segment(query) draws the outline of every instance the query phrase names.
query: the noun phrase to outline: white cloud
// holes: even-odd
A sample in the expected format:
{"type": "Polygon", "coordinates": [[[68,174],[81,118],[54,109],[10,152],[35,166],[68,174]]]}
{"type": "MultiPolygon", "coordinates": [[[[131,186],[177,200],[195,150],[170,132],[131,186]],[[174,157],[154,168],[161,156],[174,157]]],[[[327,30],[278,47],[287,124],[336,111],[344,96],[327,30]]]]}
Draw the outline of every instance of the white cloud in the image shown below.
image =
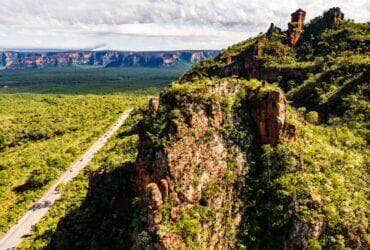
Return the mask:
{"type": "Polygon", "coordinates": [[[131,50],[162,50],[185,49],[219,49],[258,33],[266,30],[271,21],[285,29],[292,12],[300,7],[307,11],[309,19],[321,14],[325,10],[334,6],[341,7],[346,16],[360,22],[369,21],[370,17],[370,0],[295,0],[150,0],[5,0],[1,0],[0,9],[0,48],[44,48],[77,49],[89,48],[102,49],[131,50]]]}

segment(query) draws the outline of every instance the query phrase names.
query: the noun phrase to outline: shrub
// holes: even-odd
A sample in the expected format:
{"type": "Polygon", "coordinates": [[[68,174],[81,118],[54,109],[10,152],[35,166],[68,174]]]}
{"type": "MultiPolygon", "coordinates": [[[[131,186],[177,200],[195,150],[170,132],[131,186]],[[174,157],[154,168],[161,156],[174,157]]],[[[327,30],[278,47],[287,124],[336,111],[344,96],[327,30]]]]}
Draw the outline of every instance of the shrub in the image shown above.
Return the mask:
{"type": "Polygon", "coordinates": [[[151,241],[150,235],[149,235],[147,231],[145,231],[145,230],[141,232],[138,236],[138,245],[142,247],[146,247],[151,241]]]}
{"type": "Polygon", "coordinates": [[[62,157],[56,156],[54,157],[49,157],[46,161],[48,167],[52,168],[61,169],[61,170],[65,168],[65,163],[62,157]]]}
{"type": "Polygon", "coordinates": [[[6,145],[5,137],[1,134],[0,135],[0,150],[4,149],[6,145]]]}
{"type": "Polygon", "coordinates": [[[37,169],[32,172],[31,175],[26,184],[27,185],[29,189],[35,189],[40,188],[45,185],[46,185],[51,181],[57,178],[59,172],[57,169],[53,168],[46,169],[42,168],[38,169],[37,169]]]}
{"type": "Polygon", "coordinates": [[[306,120],[311,123],[316,124],[318,122],[319,118],[319,116],[317,112],[315,111],[311,111],[307,113],[306,116],[306,120]]]}

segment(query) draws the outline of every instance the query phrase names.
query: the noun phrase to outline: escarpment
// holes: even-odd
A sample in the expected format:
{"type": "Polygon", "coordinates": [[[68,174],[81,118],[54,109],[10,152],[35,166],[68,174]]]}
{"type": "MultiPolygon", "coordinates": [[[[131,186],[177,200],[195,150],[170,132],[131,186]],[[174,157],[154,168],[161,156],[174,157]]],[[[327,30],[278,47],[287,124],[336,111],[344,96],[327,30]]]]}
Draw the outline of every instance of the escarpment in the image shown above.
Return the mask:
{"type": "MultiPolygon", "coordinates": [[[[364,199],[364,166],[357,163],[366,161],[362,158],[366,150],[363,144],[358,151],[351,148],[334,146],[326,139],[335,140],[332,128],[318,125],[324,111],[326,116],[339,114],[335,109],[322,111],[324,106],[338,104],[342,112],[352,112],[347,100],[355,95],[362,101],[357,108],[361,109],[368,100],[364,92],[368,65],[366,53],[362,60],[356,54],[367,50],[369,42],[363,37],[360,43],[352,28],[354,24],[345,20],[339,8],[334,8],[305,25],[306,12],[300,9],[293,13],[287,32],[272,24],[266,33],[231,47],[215,58],[198,63],[178,81],[163,91],[159,99],[152,99],[138,127],[139,140],[135,184],[140,193],[141,205],[138,225],[133,235],[135,249],[179,249],[183,248],[232,249],[239,247],[247,247],[253,249],[307,249],[317,246],[333,247],[338,246],[362,247],[367,246],[367,216],[362,203],[352,197],[359,194],[364,199]],[[351,68],[343,58],[341,53],[357,59],[351,62],[355,69],[353,77],[346,73],[351,68]],[[332,43],[338,42],[346,52],[327,47],[324,42],[329,36],[332,43]],[[331,58],[333,67],[323,65],[322,56],[331,58]],[[353,154],[357,160],[339,159],[341,154],[353,154]],[[340,214],[342,203],[351,204],[346,213],[340,214]],[[357,165],[357,178],[346,166],[357,165]],[[331,192],[340,193],[340,198],[333,198],[331,192]],[[336,186],[331,183],[341,183],[348,189],[336,186]],[[333,147],[337,147],[338,155],[332,155],[333,147]],[[340,33],[345,29],[340,38],[332,39],[340,33]],[[313,134],[321,140],[312,139],[313,134]],[[318,98],[325,91],[326,96],[318,98]],[[344,47],[344,41],[350,44],[344,47]]],[[[363,120],[361,115],[355,116],[359,111],[354,111],[351,118],[363,120]]],[[[363,25],[357,25],[358,30],[365,29],[363,25]]]]}
{"type": "Polygon", "coordinates": [[[180,63],[195,63],[207,58],[216,56],[219,52],[217,51],[190,51],[156,52],[134,52],[112,51],[84,51],[62,52],[29,52],[5,51],[0,53],[0,66],[3,66],[7,69],[14,70],[18,69],[35,68],[58,67],[75,66],[79,65],[90,66],[119,67],[156,67],[171,66],[180,63]]]}
{"type": "Polygon", "coordinates": [[[256,79],[268,81],[269,83],[278,82],[285,91],[289,91],[294,85],[299,85],[309,78],[309,74],[315,74],[320,72],[320,64],[313,59],[319,56],[323,56],[332,51],[334,56],[346,50],[355,51],[360,49],[366,51],[369,46],[368,38],[359,42],[356,37],[356,31],[349,28],[344,29],[349,33],[343,34],[338,32],[338,38],[327,43],[321,35],[332,30],[337,30],[341,23],[350,26],[350,22],[343,19],[344,15],[339,8],[332,8],[326,12],[321,16],[314,19],[309,23],[305,23],[306,11],[299,9],[291,14],[291,20],[288,24],[288,29],[283,31],[272,23],[266,32],[254,38],[249,39],[242,43],[232,46],[223,52],[214,59],[206,60],[194,66],[192,70],[188,72],[182,77],[180,81],[185,82],[206,77],[242,77],[248,79],[256,79]],[[337,46],[330,47],[330,43],[335,44],[340,43],[342,47],[347,44],[348,48],[336,51],[337,46]],[[306,57],[312,55],[311,59],[306,57]]]}
{"type": "Polygon", "coordinates": [[[283,92],[275,87],[228,78],[216,81],[208,80],[184,84],[174,84],[162,94],[159,100],[155,99],[150,100],[149,107],[144,118],[138,125],[139,137],[139,152],[136,164],[136,185],[142,196],[141,225],[135,234],[136,243],[135,248],[147,247],[151,248],[176,249],[183,247],[233,248],[237,242],[237,234],[244,212],[242,194],[246,184],[244,179],[250,169],[248,156],[252,151],[253,145],[269,144],[274,146],[281,140],[290,139],[297,136],[295,126],[289,124],[286,114],[287,103],[283,92]],[[143,234],[150,235],[151,241],[145,247],[139,238],[143,234]],[[293,136],[287,133],[293,129],[293,136]]]}
{"type": "MultiPolygon", "coordinates": [[[[137,188],[142,191],[144,208],[141,215],[142,226],[138,231],[139,236],[145,229],[154,240],[148,245],[153,248],[175,249],[193,244],[202,247],[231,247],[236,238],[235,231],[241,217],[241,209],[237,201],[243,182],[241,177],[247,169],[245,157],[239,147],[230,145],[222,134],[224,119],[233,119],[223,112],[220,100],[211,97],[206,99],[203,95],[219,95],[226,99],[237,94],[243,85],[235,82],[222,81],[208,86],[206,90],[201,86],[184,94],[180,90],[187,91],[187,85],[178,85],[161,96],[160,104],[157,110],[150,109],[144,119],[139,126],[139,155],[136,163],[137,171],[137,188]],[[196,92],[208,91],[200,94],[196,92]]],[[[143,247],[138,240],[136,248],[143,247]]]]}
{"type": "Polygon", "coordinates": [[[369,248],[368,212],[366,207],[369,182],[366,156],[369,152],[367,142],[369,107],[368,83],[369,67],[369,23],[359,24],[344,20],[344,16],[338,8],[334,8],[308,23],[304,23],[306,13],[301,9],[293,14],[287,31],[283,31],[272,23],[266,33],[230,47],[215,58],[198,63],[179,80],[163,90],[159,98],[150,100],[148,108],[142,111],[142,120],[137,124],[138,142],[138,154],[135,164],[134,189],[138,191],[138,216],[135,220],[135,229],[132,235],[133,249],[312,249],[369,248]]]}

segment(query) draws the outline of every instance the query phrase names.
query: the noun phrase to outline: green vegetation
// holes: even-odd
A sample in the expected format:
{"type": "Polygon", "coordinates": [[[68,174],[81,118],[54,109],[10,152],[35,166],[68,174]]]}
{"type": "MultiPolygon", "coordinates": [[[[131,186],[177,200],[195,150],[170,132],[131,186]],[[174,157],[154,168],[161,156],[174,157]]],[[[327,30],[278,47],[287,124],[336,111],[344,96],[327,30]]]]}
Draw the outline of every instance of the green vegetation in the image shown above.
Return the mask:
{"type": "Polygon", "coordinates": [[[0,214],[0,230],[3,234],[49,186],[59,175],[101,135],[116,121],[121,113],[146,99],[148,95],[157,93],[153,91],[143,91],[139,93],[130,93],[111,95],[87,95],[21,94],[1,94],[0,101],[1,111],[0,116],[1,123],[0,132],[2,136],[2,149],[0,153],[0,180],[0,201],[1,205],[0,214]]]}
{"type": "Polygon", "coordinates": [[[351,55],[344,57],[341,56],[326,62],[322,67],[321,71],[313,75],[309,76],[307,80],[302,84],[288,93],[289,99],[291,99],[296,107],[303,106],[310,110],[316,110],[327,116],[342,116],[346,114],[346,119],[350,116],[360,118],[358,115],[362,114],[361,121],[369,120],[369,109],[368,102],[369,90],[370,58],[370,53],[351,55]]]}
{"type": "MultiPolygon", "coordinates": [[[[160,108],[156,119],[146,119],[146,131],[151,134],[154,142],[158,141],[158,145],[172,142],[166,133],[160,133],[171,119],[187,119],[187,114],[183,113],[189,103],[196,104],[198,108],[207,111],[214,100],[220,101],[223,113],[223,138],[233,145],[239,147],[246,153],[249,171],[246,175],[243,193],[239,199],[245,209],[238,237],[239,247],[249,249],[279,249],[284,244],[290,244],[294,248],[334,249],[353,248],[365,248],[369,246],[369,176],[370,152],[369,145],[370,93],[369,89],[370,69],[370,23],[360,24],[345,20],[340,22],[338,28],[329,28],[323,17],[318,17],[305,26],[302,36],[296,47],[289,47],[287,33],[277,30],[271,34],[264,34],[233,46],[224,51],[216,58],[207,60],[195,65],[177,82],[163,92],[161,97],[165,107],[160,108]],[[277,87],[283,88],[291,105],[288,109],[288,123],[293,124],[298,131],[298,139],[294,142],[283,140],[275,147],[267,145],[260,145],[253,139],[257,131],[248,111],[252,107],[250,102],[258,103],[264,92],[277,87]],[[242,90],[236,96],[226,96],[222,83],[227,83],[230,88],[240,81],[242,90]],[[212,93],[211,88],[223,90],[222,96],[212,93]],[[244,81],[244,79],[256,78],[264,82],[263,86],[255,80],[244,81]],[[178,115],[173,116],[175,110],[178,115]]],[[[178,227],[172,228],[172,232],[182,233],[184,239],[189,238],[188,231],[196,235],[201,221],[191,210],[182,215],[178,227]]],[[[210,135],[215,132],[210,127],[210,135]]],[[[229,171],[225,179],[230,179],[229,171]]],[[[233,167],[233,161],[228,164],[233,167]]],[[[192,181],[198,183],[198,178],[192,181]]]]}
{"type": "MultiPolygon", "coordinates": [[[[255,157],[247,180],[249,184],[245,191],[243,199],[248,210],[252,212],[245,217],[240,233],[241,242],[249,248],[263,248],[276,249],[289,236],[292,224],[299,225],[300,230],[311,230],[315,227],[325,226],[319,237],[311,236],[312,242],[327,249],[338,248],[346,246],[359,246],[367,244],[367,219],[369,215],[367,208],[369,189],[368,169],[370,152],[364,132],[368,133],[362,123],[334,125],[317,124],[316,115],[311,112],[300,114],[290,108],[290,121],[300,128],[299,139],[295,142],[282,141],[275,149],[267,145],[255,152],[255,157]]],[[[296,238],[296,243],[304,239],[296,238]]]]}
{"type": "Polygon", "coordinates": [[[138,200],[135,196],[136,192],[130,189],[130,177],[135,171],[134,164],[137,152],[137,135],[134,127],[141,116],[135,111],[117,133],[103,148],[86,168],[74,181],[65,185],[61,189],[63,194],[61,199],[57,201],[48,214],[35,228],[32,236],[26,239],[20,247],[25,248],[39,249],[48,246],[57,249],[65,248],[70,249],[100,249],[108,247],[115,249],[124,249],[132,246],[131,235],[137,224],[138,214],[138,200]],[[89,180],[94,179],[92,175],[96,177],[94,183],[89,188],[89,180]]]}
{"type": "MultiPolygon", "coordinates": [[[[74,161],[117,120],[121,113],[132,107],[136,107],[146,101],[149,96],[158,95],[158,89],[181,74],[180,69],[142,69],[136,68],[131,71],[127,69],[100,69],[107,74],[114,73],[124,75],[129,75],[128,81],[116,79],[114,81],[102,84],[95,82],[93,78],[85,78],[93,83],[79,84],[47,84],[49,78],[56,82],[63,78],[68,80],[70,76],[64,71],[51,73],[47,70],[36,73],[5,73],[6,77],[2,75],[0,82],[5,85],[3,81],[5,78],[14,83],[28,79],[31,83],[35,79],[40,80],[40,84],[35,85],[25,84],[14,86],[0,87],[0,210],[0,234],[4,233],[44,192],[60,175],[74,161]]],[[[87,76],[92,75],[98,77],[103,72],[90,70],[80,73],[87,76]]],[[[106,80],[106,75],[100,78],[106,80]]]]}
{"type": "Polygon", "coordinates": [[[356,23],[349,21],[343,21],[338,29],[326,29],[321,18],[315,18],[310,23],[305,26],[301,44],[297,49],[298,55],[300,60],[306,60],[311,61],[317,59],[317,57],[323,57],[325,58],[342,56],[350,52],[358,54],[369,52],[370,34],[370,23],[356,23]]]}
{"type": "MultiPolygon", "coordinates": [[[[213,232],[206,227],[216,222],[229,230],[226,237],[215,235],[216,240],[226,240],[228,245],[242,249],[279,249],[283,246],[294,249],[320,249],[369,248],[369,179],[370,151],[369,144],[369,67],[369,23],[357,24],[350,21],[341,21],[336,29],[328,28],[322,16],[305,26],[302,36],[296,47],[288,46],[287,32],[276,31],[270,34],[264,34],[231,47],[214,59],[207,60],[195,65],[179,81],[174,83],[160,94],[161,104],[156,112],[139,111],[77,180],[65,187],[63,197],[44,220],[36,227],[34,236],[25,242],[24,247],[79,248],[132,247],[132,235],[138,236],[134,241],[140,246],[145,247],[163,234],[170,233],[185,247],[204,247],[209,242],[199,242],[213,232]],[[171,148],[183,135],[190,141],[196,137],[197,125],[209,124],[208,130],[190,146],[200,148],[208,143],[211,137],[217,135],[222,142],[212,142],[228,149],[225,178],[208,183],[202,188],[201,201],[193,199],[191,204],[183,197],[178,197],[177,206],[179,213],[172,216],[171,195],[160,208],[161,218],[158,235],[147,230],[138,219],[138,212],[146,213],[144,202],[138,198],[131,182],[134,176],[133,164],[137,150],[137,136],[133,125],[145,114],[139,126],[144,138],[141,152],[148,174],[154,173],[153,164],[158,152],[164,155],[163,148],[173,154],[174,158],[182,153],[171,148]],[[261,145],[256,136],[258,132],[252,108],[265,105],[267,94],[282,88],[288,100],[286,112],[287,116],[286,123],[294,127],[298,137],[294,139],[282,134],[278,145],[261,145]],[[234,207],[237,214],[240,205],[242,214],[240,223],[227,220],[217,221],[217,215],[229,215],[234,207]],[[243,154],[243,170],[233,177],[238,152],[243,154]],[[220,105],[222,122],[216,126],[210,125],[218,112],[216,103],[220,105]],[[221,209],[212,209],[212,199],[220,198],[221,209]],[[236,184],[240,190],[228,194],[228,186],[236,184]],[[192,115],[203,119],[188,125],[192,115]]],[[[29,180],[33,189],[51,181],[58,172],[49,171],[44,175],[41,167],[29,180]]],[[[193,179],[184,181],[195,186],[202,181],[202,162],[198,162],[193,179]]],[[[58,171],[64,167],[59,159],[51,158],[44,161],[58,171]]],[[[3,136],[0,140],[0,147],[5,152],[11,148],[8,138],[3,136]]],[[[29,138],[37,138],[50,134],[46,129],[29,138]]],[[[161,175],[167,178],[169,168],[163,163],[161,175]]],[[[23,145],[23,136],[13,136],[23,145]]],[[[175,194],[183,187],[175,186],[175,194]]]]}
{"type": "MultiPolygon", "coordinates": [[[[74,84],[78,87],[80,84],[89,85],[98,85],[102,86],[103,90],[108,90],[105,86],[111,86],[111,89],[118,90],[133,86],[137,86],[137,84],[145,84],[149,83],[155,85],[161,84],[165,85],[178,78],[179,75],[186,70],[190,66],[182,65],[178,65],[173,67],[163,68],[144,68],[140,67],[120,68],[101,68],[69,67],[37,69],[28,69],[21,71],[16,71],[12,70],[8,71],[0,71],[0,86],[15,86],[34,85],[35,91],[39,90],[44,91],[42,88],[36,87],[41,85],[69,85],[74,84]]],[[[100,92],[100,88],[92,88],[95,93],[100,92]]],[[[75,91],[78,92],[79,88],[75,91]]]]}

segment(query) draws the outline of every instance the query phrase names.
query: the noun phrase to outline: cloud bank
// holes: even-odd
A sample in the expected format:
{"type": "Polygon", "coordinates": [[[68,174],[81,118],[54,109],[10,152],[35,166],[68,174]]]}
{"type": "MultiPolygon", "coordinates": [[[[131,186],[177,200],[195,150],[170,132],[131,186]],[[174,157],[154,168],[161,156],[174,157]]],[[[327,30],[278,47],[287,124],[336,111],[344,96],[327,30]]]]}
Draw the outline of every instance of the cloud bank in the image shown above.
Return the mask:
{"type": "Polygon", "coordinates": [[[359,22],[370,21],[370,0],[364,0],[275,0],[130,0],[1,0],[0,9],[0,48],[49,49],[141,50],[211,49],[220,49],[266,30],[271,21],[285,29],[290,18],[290,13],[301,7],[306,10],[308,19],[315,17],[330,7],[337,6],[341,7],[347,18],[354,19],[359,22]]]}

